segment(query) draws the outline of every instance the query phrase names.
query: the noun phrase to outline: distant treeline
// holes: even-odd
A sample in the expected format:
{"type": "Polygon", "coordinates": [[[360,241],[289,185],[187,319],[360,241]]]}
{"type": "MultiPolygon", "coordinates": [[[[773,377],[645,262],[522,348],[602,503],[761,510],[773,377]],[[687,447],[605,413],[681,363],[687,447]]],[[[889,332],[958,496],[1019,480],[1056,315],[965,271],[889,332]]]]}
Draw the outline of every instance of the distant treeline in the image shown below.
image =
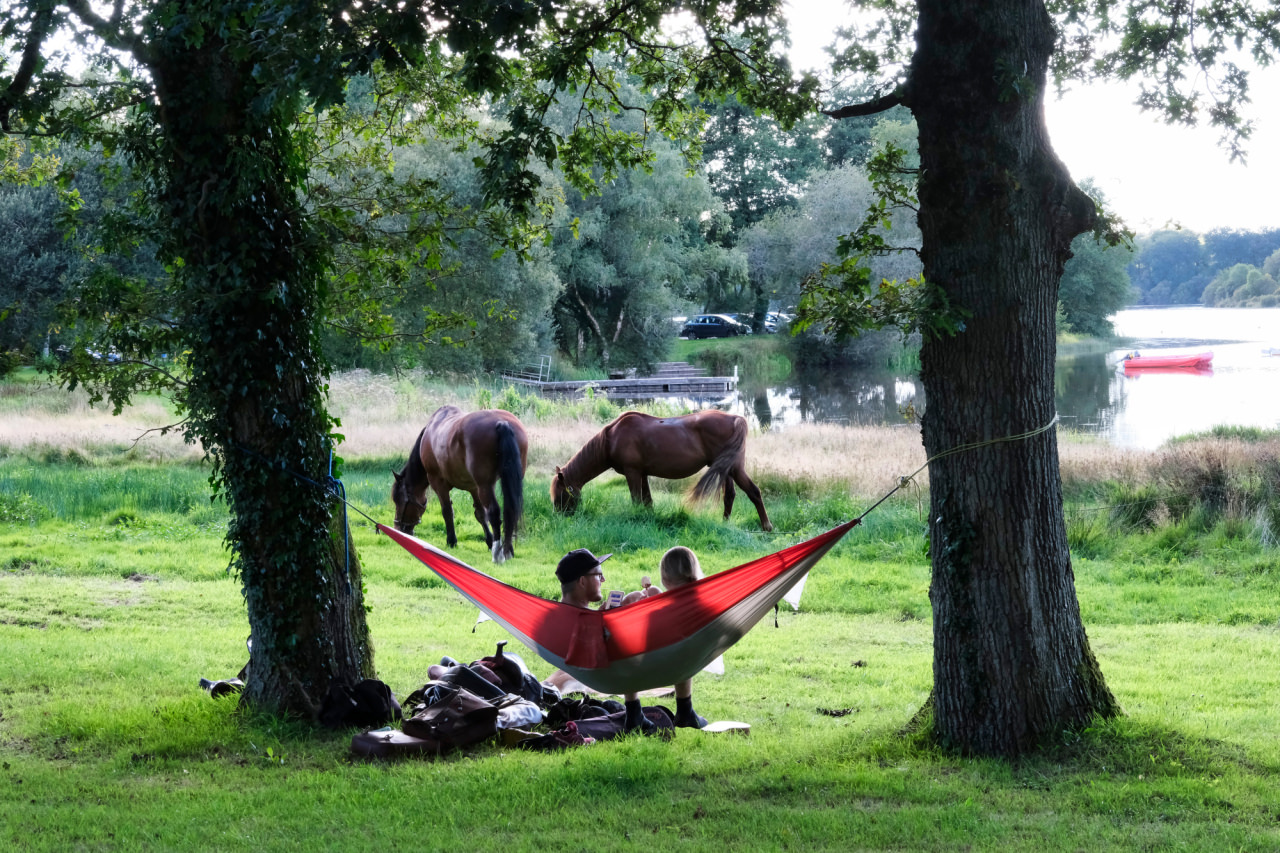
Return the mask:
{"type": "Polygon", "coordinates": [[[1280,276],[1280,228],[1257,231],[1218,229],[1202,235],[1188,230],[1164,230],[1139,238],[1128,271],[1134,291],[1134,305],[1193,304],[1268,307],[1280,305],[1277,281],[1280,276]]]}

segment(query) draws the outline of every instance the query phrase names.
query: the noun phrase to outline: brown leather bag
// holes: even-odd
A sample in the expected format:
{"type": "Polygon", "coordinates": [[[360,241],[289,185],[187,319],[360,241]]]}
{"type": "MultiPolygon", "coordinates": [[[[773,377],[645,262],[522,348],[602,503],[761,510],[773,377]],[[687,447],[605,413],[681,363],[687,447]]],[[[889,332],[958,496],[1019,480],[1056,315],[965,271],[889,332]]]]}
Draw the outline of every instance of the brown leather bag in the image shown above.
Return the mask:
{"type": "Polygon", "coordinates": [[[432,681],[413,693],[403,705],[407,712],[401,729],[410,736],[438,742],[446,749],[461,748],[494,736],[497,732],[498,707],[464,688],[447,682],[432,681]]]}
{"type": "Polygon", "coordinates": [[[376,758],[394,758],[423,756],[432,757],[440,754],[444,751],[440,743],[410,736],[399,730],[387,728],[365,732],[354,735],[351,744],[351,752],[357,756],[376,758]]]}

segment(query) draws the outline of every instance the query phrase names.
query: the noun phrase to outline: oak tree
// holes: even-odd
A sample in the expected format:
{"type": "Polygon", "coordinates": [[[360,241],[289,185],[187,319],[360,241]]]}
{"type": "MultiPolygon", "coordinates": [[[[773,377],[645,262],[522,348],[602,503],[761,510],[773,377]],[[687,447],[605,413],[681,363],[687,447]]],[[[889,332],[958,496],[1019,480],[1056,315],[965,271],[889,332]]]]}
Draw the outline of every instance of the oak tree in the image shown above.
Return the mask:
{"type": "Polygon", "coordinates": [[[611,133],[608,116],[632,107],[616,98],[616,71],[593,61],[599,51],[623,57],[649,90],[644,130],[690,138],[700,116],[689,101],[728,88],[757,92],[753,104],[792,118],[809,108],[810,83],[797,92],[771,47],[781,29],[775,1],[736,7],[714,0],[692,9],[683,38],[668,36],[663,25],[680,4],[645,0],[535,2],[427,0],[395,4],[343,0],[151,3],[127,0],[98,5],[84,0],[9,0],[0,19],[0,128],[6,133],[91,140],[127,157],[145,186],[131,228],[153,237],[171,278],[157,287],[105,269],[81,301],[125,359],[109,366],[80,356],[65,363],[63,378],[122,408],[140,388],[169,390],[183,413],[183,433],[212,459],[213,483],[231,510],[227,538],[243,588],[252,640],[249,678],[241,700],[262,708],[313,716],[331,685],[374,674],[358,559],[350,547],[327,482],[336,425],[325,406],[326,361],[318,336],[330,300],[333,228],[305,203],[316,136],[300,118],[341,102],[354,76],[408,70],[440,80],[439,97],[419,104],[422,115],[456,117],[457,91],[487,93],[511,102],[504,127],[487,140],[482,184],[487,199],[521,215],[537,207],[541,181],[534,161],[555,162],[579,185],[650,161],[644,135],[611,133]],[[563,92],[573,92],[583,107],[570,134],[558,134],[543,119],[563,92]]]}

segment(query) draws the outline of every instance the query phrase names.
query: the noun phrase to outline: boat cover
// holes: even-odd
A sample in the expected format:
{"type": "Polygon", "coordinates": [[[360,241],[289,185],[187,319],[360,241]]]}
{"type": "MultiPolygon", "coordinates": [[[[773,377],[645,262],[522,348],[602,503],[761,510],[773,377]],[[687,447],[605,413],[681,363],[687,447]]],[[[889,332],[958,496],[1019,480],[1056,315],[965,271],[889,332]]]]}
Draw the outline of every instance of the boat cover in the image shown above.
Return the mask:
{"type": "Polygon", "coordinates": [[[381,524],[376,527],[393,539],[542,658],[597,691],[614,694],[642,691],[672,684],[692,677],[744,636],[860,519],[854,519],[815,537],[766,556],[620,608],[596,611],[545,599],[519,590],[470,566],[426,542],[381,524]]]}

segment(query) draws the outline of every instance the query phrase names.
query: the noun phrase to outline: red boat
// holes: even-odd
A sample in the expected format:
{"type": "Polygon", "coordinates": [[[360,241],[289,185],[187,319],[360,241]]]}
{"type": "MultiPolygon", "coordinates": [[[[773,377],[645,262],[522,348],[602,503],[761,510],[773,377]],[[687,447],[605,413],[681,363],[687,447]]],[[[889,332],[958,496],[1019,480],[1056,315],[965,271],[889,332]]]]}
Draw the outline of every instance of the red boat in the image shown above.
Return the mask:
{"type": "Polygon", "coordinates": [[[1202,369],[1211,367],[1213,352],[1203,352],[1198,354],[1153,356],[1144,356],[1133,354],[1126,356],[1123,362],[1126,371],[1138,369],[1148,369],[1189,368],[1202,369]]]}

